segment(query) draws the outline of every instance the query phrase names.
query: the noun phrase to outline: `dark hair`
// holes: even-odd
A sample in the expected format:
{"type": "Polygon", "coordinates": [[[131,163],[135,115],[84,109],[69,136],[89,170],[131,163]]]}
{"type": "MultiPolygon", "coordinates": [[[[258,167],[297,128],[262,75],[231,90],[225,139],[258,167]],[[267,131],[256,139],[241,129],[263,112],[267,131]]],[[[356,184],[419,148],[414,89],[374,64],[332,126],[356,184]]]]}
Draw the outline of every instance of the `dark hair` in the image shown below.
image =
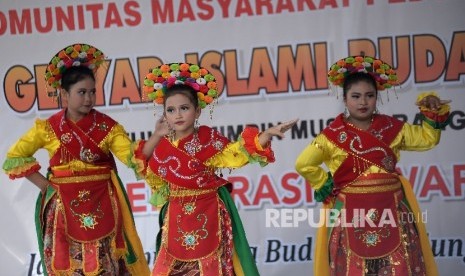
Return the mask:
{"type": "Polygon", "coordinates": [[[164,105],[165,105],[168,98],[175,95],[180,94],[186,96],[189,100],[194,106],[196,109],[199,105],[197,96],[197,92],[195,89],[188,85],[182,84],[176,84],[166,89],[165,94],[164,105]]]}
{"type": "Polygon", "coordinates": [[[345,99],[347,95],[348,90],[350,89],[352,85],[362,81],[372,85],[375,89],[376,95],[378,94],[377,85],[375,80],[373,76],[368,73],[362,72],[356,72],[348,75],[345,79],[343,85],[343,98],[345,99]]]}
{"type": "Polygon", "coordinates": [[[94,82],[95,81],[95,77],[93,71],[89,68],[86,66],[71,66],[71,67],[65,70],[62,75],[61,83],[61,87],[66,90],[69,91],[70,87],[78,82],[87,78],[91,78],[94,82]]]}

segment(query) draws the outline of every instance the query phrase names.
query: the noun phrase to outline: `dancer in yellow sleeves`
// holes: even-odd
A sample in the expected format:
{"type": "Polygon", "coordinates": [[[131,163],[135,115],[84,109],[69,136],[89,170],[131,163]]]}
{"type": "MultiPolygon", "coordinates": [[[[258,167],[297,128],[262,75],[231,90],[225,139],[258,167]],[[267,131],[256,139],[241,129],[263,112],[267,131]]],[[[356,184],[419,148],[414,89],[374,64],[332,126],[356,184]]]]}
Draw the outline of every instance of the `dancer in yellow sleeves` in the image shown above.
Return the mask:
{"type": "Polygon", "coordinates": [[[284,133],[294,125],[296,120],[274,126],[260,133],[256,128],[247,127],[240,136],[239,141],[231,142],[217,131],[207,125],[198,126],[196,122],[203,108],[207,106],[211,107],[218,95],[215,78],[205,69],[193,64],[181,63],[172,63],[156,68],[146,76],[144,89],[152,100],[164,107],[164,115],[158,122],[153,136],[158,137],[158,142],[148,164],[146,181],[154,190],[153,203],[163,207],[160,212],[160,232],[157,244],[157,254],[152,275],[200,275],[207,276],[230,275],[240,275],[253,276],[259,274],[250,250],[238,212],[228,190],[231,186],[221,175],[218,170],[222,168],[239,168],[249,163],[256,162],[263,166],[275,160],[270,141],[273,136],[284,137],[284,133]]]}
{"type": "Polygon", "coordinates": [[[114,156],[134,170],[137,176],[141,176],[145,173],[147,156],[151,154],[154,144],[151,140],[132,143],[123,127],[108,116],[93,109],[96,101],[95,72],[104,61],[104,54],[93,46],[85,44],[75,44],[65,48],[52,58],[45,77],[49,85],[58,90],[62,101],[68,106],[45,120],[36,120],[35,125],[13,145],[8,152],[3,168],[11,179],[25,177],[41,190],[36,209],[36,223],[40,250],[46,275],[149,275],[150,273],[135,226],[124,188],[117,175],[114,156]],[[47,177],[39,172],[40,166],[33,156],[38,149],[46,149],[50,158],[47,177]]]}
{"type": "Polygon", "coordinates": [[[433,148],[440,140],[441,129],[447,125],[449,112],[448,101],[441,101],[435,93],[422,93],[416,102],[423,116],[422,125],[418,126],[402,122],[392,117],[378,113],[376,106],[379,91],[388,90],[396,83],[396,73],[385,62],[369,57],[358,56],[341,59],[331,67],[328,77],[331,84],[342,87],[346,111],[341,114],[304,149],[296,160],[296,169],[313,187],[317,201],[323,202],[323,208],[340,216],[325,216],[325,224],[318,230],[314,266],[314,275],[438,275],[437,270],[424,225],[421,220],[420,210],[410,183],[395,171],[401,150],[414,151],[424,151],[433,148]],[[324,163],[329,171],[320,167],[324,163]],[[416,217],[415,222],[406,218],[416,217]]]}

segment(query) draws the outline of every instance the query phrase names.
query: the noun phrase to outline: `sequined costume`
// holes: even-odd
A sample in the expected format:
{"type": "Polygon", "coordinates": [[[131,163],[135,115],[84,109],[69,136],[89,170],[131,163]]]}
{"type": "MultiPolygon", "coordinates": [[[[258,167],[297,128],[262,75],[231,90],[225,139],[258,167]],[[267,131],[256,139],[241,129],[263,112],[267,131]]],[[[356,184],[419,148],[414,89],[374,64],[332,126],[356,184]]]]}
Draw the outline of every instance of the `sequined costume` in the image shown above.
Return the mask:
{"type": "Polygon", "coordinates": [[[40,166],[33,156],[36,151],[42,148],[48,151],[50,159],[47,177],[51,183],[48,187],[46,193],[39,196],[36,207],[36,224],[40,250],[44,266],[44,272],[49,275],[146,275],[150,274],[141,243],[137,234],[125,190],[117,175],[114,155],[125,164],[135,170],[137,175],[143,175],[146,167],[146,159],[142,152],[144,140],[132,144],[123,127],[106,115],[94,110],[77,122],[73,122],[66,117],[63,109],[46,120],[36,120],[34,126],[13,145],[8,152],[3,167],[11,179],[27,176],[40,170],[40,166]]]}
{"type": "Polygon", "coordinates": [[[154,205],[164,205],[160,212],[161,231],[153,275],[259,275],[244,233],[242,225],[235,206],[227,189],[228,182],[216,173],[218,168],[239,168],[250,162],[259,162],[262,166],[275,160],[270,147],[262,148],[258,142],[258,130],[254,128],[246,128],[237,142],[231,143],[223,136],[215,130],[206,126],[202,126],[193,134],[180,140],[172,142],[164,137],[156,147],[148,165],[146,181],[154,191],[154,205]]]}
{"type": "Polygon", "coordinates": [[[396,171],[396,165],[399,159],[401,150],[416,151],[423,151],[433,148],[440,140],[440,129],[446,125],[449,111],[448,107],[440,115],[422,110],[423,122],[421,126],[411,125],[385,115],[374,115],[370,128],[365,131],[357,128],[345,121],[342,113],[308,145],[296,160],[296,170],[310,183],[315,191],[315,200],[323,202],[325,224],[318,230],[314,264],[314,275],[437,275],[437,269],[418,205],[410,183],[396,171]],[[328,172],[320,166],[323,162],[328,167],[328,172]]]}

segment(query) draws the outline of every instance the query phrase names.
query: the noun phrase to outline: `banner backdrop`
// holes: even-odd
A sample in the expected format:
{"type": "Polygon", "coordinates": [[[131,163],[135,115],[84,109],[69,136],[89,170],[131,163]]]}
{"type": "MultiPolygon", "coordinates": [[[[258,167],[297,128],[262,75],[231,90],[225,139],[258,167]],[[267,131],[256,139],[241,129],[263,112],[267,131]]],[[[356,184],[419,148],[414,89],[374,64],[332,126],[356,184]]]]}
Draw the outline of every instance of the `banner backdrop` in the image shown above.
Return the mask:
{"type": "MultiPolygon", "coordinates": [[[[396,67],[402,87],[383,94],[379,107],[382,113],[393,115],[412,124],[418,124],[418,110],[413,103],[420,92],[435,90],[444,98],[452,100],[451,124],[444,130],[440,144],[428,152],[403,152],[398,168],[411,182],[421,205],[435,256],[442,275],[458,275],[465,267],[465,225],[462,220],[465,194],[465,150],[463,146],[465,122],[465,22],[463,18],[465,3],[461,0],[255,0],[205,0],[77,1],[4,1],[0,5],[0,78],[2,83],[0,109],[1,126],[0,155],[5,156],[10,146],[31,127],[36,118],[46,118],[58,110],[57,104],[48,99],[43,75],[48,61],[60,49],[75,42],[89,43],[103,50],[108,57],[107,67],[99,71],[97,82],[97,108],[120,122],[133,139],[147,138],[153,130],[155,122],[153,106],[140,100],[141,81],[150,68],[169,62],[184,62],[199,63],[213,72],[220,84],[221,96],[211,118],[207,108],[202,114],[201,123],[216,126],[226,137],[235,140],[245,125],[255,125],[263,129],[283,121],[299,117],[299,122],[285,139],[272,141],[277,161],[263,168],[255,164],[223,174],[234,184],[233,195],[243,221],[252,251],[262,275],[312,275],[316,227],[320,205],[316,203],[309,185],[295,172],[294,162],[300,152],[343,108],[342,97],[328,88],[326,77],[328,67],[340,58],[361,53],[380,58],[396,67]]],[[[33,221],[33,210],[38,189],[25,179],[11,181],[3,173],[0,177],[0,265],[3,275],[42,275],[33,221]]],[[[126,186],[138,229],[149,263],[153,263],[158,213],[148,202],[150,191],[143,181],[136,181],[131,171],[118,163],[120,175],[126,186]]],[[[42,166],[41,173],[47,172],[48,156],[44,150],[35,154],[42,166]]]]}

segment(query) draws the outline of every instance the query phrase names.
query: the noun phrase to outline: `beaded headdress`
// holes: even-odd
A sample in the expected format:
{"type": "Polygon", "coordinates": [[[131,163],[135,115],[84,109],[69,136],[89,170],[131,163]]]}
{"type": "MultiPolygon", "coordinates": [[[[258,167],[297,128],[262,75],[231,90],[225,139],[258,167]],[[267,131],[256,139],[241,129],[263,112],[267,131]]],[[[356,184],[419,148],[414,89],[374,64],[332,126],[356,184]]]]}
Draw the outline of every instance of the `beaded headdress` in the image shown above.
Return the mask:
{"type": "Polygon", "coordinates": [[[379,59],[368,56],[350,56],[339,60],[331,66],[328,72],[328,79],[331,85],[342,87],[347,76],[356,72],[363,72],[372,75],[376,82],[378,91],[382,91],[393,87],[399,85],[397,75],[394,69],[390,65],[379,59]]]}
{"type": "MultiPolygon", "coordinates": [[[[46,69],[45,78],[47,84],[56,89],[61,89],[61,79],[64,72],[73,66],[86,66],[91,69],[95,73],[99,66],[104,62],[105,56],[99,49],[88,44],[77,43],[66,47],[59,51],[50,61],[46,69]]],[[[53,93],[49,93],[49,96],[57,96],[53,93]]]]}
{"type": "Polygon", "coordinates": [[[183,84],[192,87],[197,93],[197,97],[199,105],[202,109],[216,101],[218,97],[217,84],[213,75],[206,69],[195,64],[185,63],[171,63],[169,64],[164,64],[151,70],[146,76],[144,82],[143,90],[147,98],[156,104],[160,105],[164,104],[166,90],[176,84],[183,84]]]}

